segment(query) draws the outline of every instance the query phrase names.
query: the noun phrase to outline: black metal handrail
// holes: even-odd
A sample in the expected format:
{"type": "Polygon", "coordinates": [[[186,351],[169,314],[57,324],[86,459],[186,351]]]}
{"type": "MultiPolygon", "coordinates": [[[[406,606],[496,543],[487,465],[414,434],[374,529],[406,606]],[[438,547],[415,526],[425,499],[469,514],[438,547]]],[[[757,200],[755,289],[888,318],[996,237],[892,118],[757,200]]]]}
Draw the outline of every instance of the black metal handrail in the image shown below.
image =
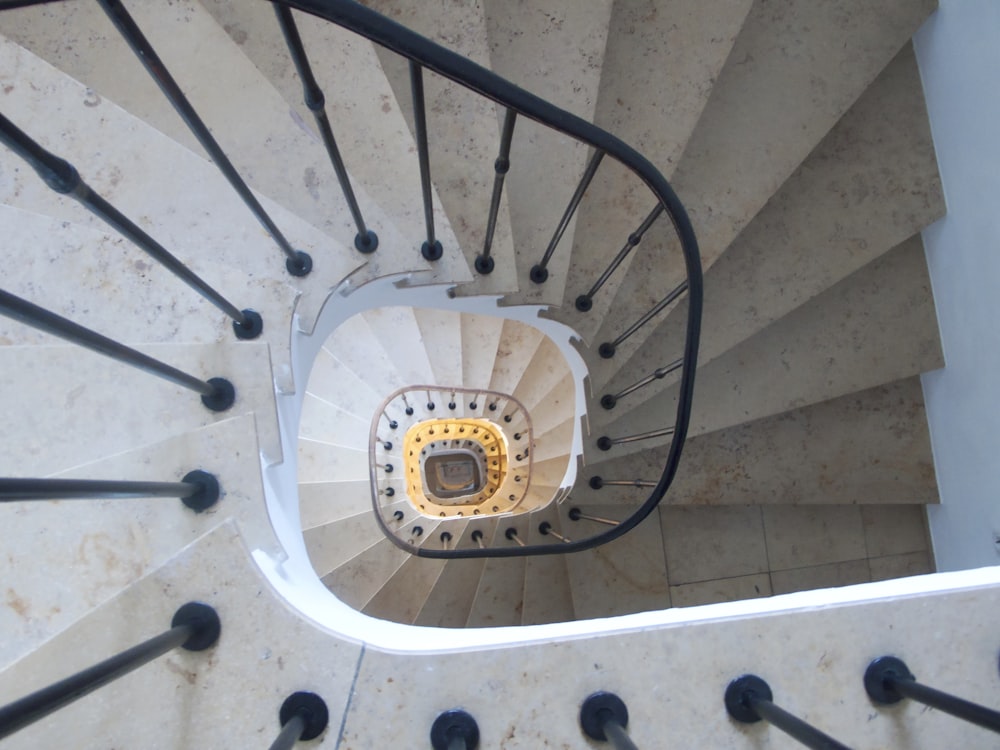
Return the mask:
{"type": "Polygon", "coordinates": [[[582,703],[579,719],[582,730],[591,739],[609,742],[618,750],[638,750],[626,732],[629,717],[627,707],[620,697],[612,693],[601,691],[592,694],[582,703]]]}
{"type": "Polygon", "coordinates": [[[773,694],[767,682],[755,675],[748,674],[734,679],[726,688],[724,701],[727,712],[733,719],[742,723],[755,723],[763,720],[787,734],[806,746],[815,750],[851,750],[850,748],[778,706],[773,701],[773,694]]]}
{"type": "Polygon", "coordinates": [[[235,388],[229,380],[219,377],[214,377],[204,381],[166,364],[5,291],[0,289],[0,314],[76,344],[201,394],[202,403],[212,411],[224,411],[231,407],[235,400],[235,388]]]}
{"type": "Polygon", "coordinates": [[[311,740],[319,737],[329,724],[328,707],[323,699],[315,693],[303,691],[294,693],[285,699],[279,711],[279,721],[282,727],[279,734],[269,747],[269,750],[291,750],[297,742],[311,740]]]}
{"type": "Polygon", "coordinates": [[[221,490],[217,477],[202,470],[189,471],[179,482],[34,478],[0,478],[0,502],[75,499],[117,499],[163,497],[179,498],[185,506],[197,512],[201,512],[215,505],[220,497],[221,490]]]}
{"type": "Polygon", "coordinates": [[[312,259],[304,252],[295,250],[260,204],[185,95],[153,48],[129,14],[120,0],[97,0],[154,81],[236,192],[286,256],[286,268],[291,275],[305,276],[312,270],[312,259]]]}
{"type": "MultiPolygon", "coordinates": [[[[593,149],[592,164],[597,154],[615,160],[638,176],[651,191],[657,205],[661,205],[671,221],[678,238],[686,270],[686,280],[668,298],[687,292],[688,312],[677,410],[669,433],[673,437],[661,477],[645,502],[620,524],[592,537],[568,543],[480,548],[481,536],[475,547],[455,549],[420,547],[386,534],[395,545],[414,555],[433,558],[503,557],[541,554],[563,554],[591,548],[614,540],[629,532],[648,516],[662,499],[676,473],[690,419],[703,299],[703,282],[697,242],[687,213],[666,179],[645,157],[610,133],[524,90],[459,54],[443,47],[370,9],[350,0],[276,0],[282,4],[339,25],[406,58],[410,63],[411,83],[420,87],[414,102],[415,111],[422,91],[422,70],[429,70],[481,95],[510,111],[578,140],[593,149]]],[[[422,139],[418,133],[418,151],[423,150],[422,139]]],[[[425,214],[428,210],[428,195],[425,199],[425,214]]]]}
{"type": "Polygon", "coordinates": [[[864,684],[867,694],[874,703],[882,705],[889,705],[897,703],[905,698],[909,698],[956,717],[995,732],[1000,732],[1000,712],[917,682],[904,661],[894,656],[883,656],[872,661],[867,668],[864,677],[864,684]]]}
{"type": "Polygon", "coordinates": [[[203,603],[189,602],[178,609],[173,616],[169,630],[67,678],[32,693],[0,708],[0,740],[172,650],[179,647],[189,651],[200,651],[208,649],[216,643],[221,631],[221,624],[215,609],[203,603]]]}

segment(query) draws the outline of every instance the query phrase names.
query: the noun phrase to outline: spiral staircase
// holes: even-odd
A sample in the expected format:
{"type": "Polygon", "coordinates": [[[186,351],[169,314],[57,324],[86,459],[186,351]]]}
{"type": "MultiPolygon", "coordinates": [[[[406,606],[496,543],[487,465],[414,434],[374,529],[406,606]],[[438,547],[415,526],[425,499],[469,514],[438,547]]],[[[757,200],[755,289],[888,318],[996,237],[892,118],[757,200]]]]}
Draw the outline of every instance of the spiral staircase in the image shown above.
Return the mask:
{"type": "MultiPolygon", "coordinates": [[[[270,2],[133,0],[128,9],[272,220],[314,266],[297,276],[157,88],[98,3],[54,2],[0,12],[0,111],[48,150],[71,161],[87,184],[214,286],[264,319],[260,338],[237,341],[227,320],[86,209],[51,190],[10,150],[0,154],[5,290],[200,377],[224,376],[237,386],[232,407],[215,413],[180,388],[0,318],[4,476],[176,481],[192,468],[211,471],[223,487],[220,502],[201,514],[159,497],[4,504],[5,608],[0,612],[2,703],[57,677],[80,655],[114,650],[150,631],[182,600],[219,601],[222,614],[243,615],[205,663],[180,653],[14,736],[4,747],[54,746],[72,730],[84,745],[131,746],[142,723],[152,746],[256,746],[271,732],[275,700],[301,686],[331,694],[330,747],[381,747],[387,736],[357,719],[419,687],[427,663],[392,651],[465,649],[499,704],[519,668],[490,661],[504,641],[480,649],[477,629],[565,622],[568,630],[596,618],[758,598],[933,572],[924,506],[938,499],[919,375],[944,366],[920,232],[945,212],[911,36],[934,9],[934,2],[764,1],[429,3],[373,0],[365,5],[630,144],[668,178],[692,220],[704,270],[704,310],[683,241],[683,220],[662,210],[644,178],[586,143],[525,116],[507,123],[503,106],[428,69],[422,79],[427,121],[414,99],[412,62],[327,20],[295,13],[363,219],[379,238],[371,253],[329,162],[270,2]],[[493,442],[451,442],[471,462],[479,444],[503,454],[506,473],[490,485],[487,462],[477,501],[413,498],[424,464],[412,441],[465,427],[489,433],[493,442]],[[420,626],[387,649],[331,634],[344,604],[376,619],[420,626]],[[421,140],[430,151],[431,202],[421,204],[421,140]]],[[[582,642],[524,628],[577,664],[582,642]]],[[[522,725],[500,747],[540,747],[543,735],[522,725]]],[[[432,696],[413,695],[406,716],[439,710],[432,696]]],[[[314,11],[334,4],[305,0],[287,5],[314,11]]],[[[465,684],[441,666],[442,684],[465,684]]],[[[525,663],[523,688],[540,677],[525,663]]]]}

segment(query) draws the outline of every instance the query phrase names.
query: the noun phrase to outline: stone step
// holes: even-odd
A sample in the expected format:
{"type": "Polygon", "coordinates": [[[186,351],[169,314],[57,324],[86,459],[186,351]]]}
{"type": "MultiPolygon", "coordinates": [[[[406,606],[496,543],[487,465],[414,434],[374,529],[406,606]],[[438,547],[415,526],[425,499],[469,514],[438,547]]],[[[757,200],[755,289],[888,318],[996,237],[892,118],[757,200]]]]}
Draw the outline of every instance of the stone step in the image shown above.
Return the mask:
{"type": "MultiPolygon", "coordinates": [[[[752,335],[932,223],[944,213],[944,204],[919,73],[910,43],[893,60],[704,276],[706,289],[699,357],[705,363],[752,335]]],[[[618,372],[602,391],[617,393],[681,353],[687,314],[686,299],[662,322],[630,359],[615,356],[618,372]]],[[[647,387],[647,394],[669,386],[672,376],[647,387]]]]}
{"type": "MultiPolygon", "coordinates": [[[[567,569],[568,555],[543,555],[524,558],[524,592],[521,624],[526,625],[573,621],[575,617],[567,569]]],[[[539,530],[539,524],[546,522],[550,523],[554,532],[566,535],[561,528],[558,509],[552,505],[543,510],[532,514],[528,541],[531,545],[560,543],[552,535],[542,535],[539,530]]]]}
{"type": "MultiPolygon", "coordinates": [[[[465,627],[495,627],[521,625],[525,575],[525,557],[520,557],[506,558],[486,558],[465,627]]],[[[518,537],[527,544],[529,537],[529,522],[527,517],[499,519],[492,539],[487,541],[489,547],[503,547],[516,546],[516,541],[506,539],[506,531],[511,528],[516,529],[518,537]]]]}
{"type": "MultiPolygon", "coordinates": [[[[672,177],[673,186],[689,212],[699,242],[703,267],[707,270],[898,53],[937,4],[932,0],[892,0],[877,5],[859,0],[841,0],[820,5],[803,0],[783,0],[778,4],[754,3],[672,177]]],[[[661,254],[639,253],[623,280],[594,342],[612,340],[625,326],[638,319],[683,278],[682,261],[669,222],[656,223],[642,244],[668,248],[666,264],[661,254]]],[[[649,327],[632,336],[630,354],[649,333],[649,327]]]]}
{"type": "MultiPolygon", "coordinates": [[[[714,84],[751,7],[751,0],[705,2],[694,0],[672,3],[668,10],[651,0],[614,4],[612,11],[593,121],[644,155],[669,179],[706,104],[714,84]]],[[[587,292],[656,204],[651,193],[623,168],[606,161],[582,202],[562,306],[550,314],[569,325],[589,342],[609,310],[616,289],[629,265],[633,251],[593,300],[594,308],[586,314],[575,310],[575,297],[587,292]]],[[[659,250],[640,244],[644,253],[659,250]]]]}
{"type": "Polygon", "coordinates": [[[305,530],[331,523],[347,517],[365,513],[371,514],[372,508],[370,482],[367,478],[362,480],[303,482],[298,482],[298,497],[301,528],[305,530]]]}
{"type": "MultiPolygon", "coordinates": [[[[943,366],[934,307],[921,240],[916,235],[700,369],[689,436],[692,437],[880,385],[943,366]]],[[[642,433],[672,423],[676,386],[643,402],[640,393],[634,397],[639,406],[623,413],[603,430],[612,437],[642,433]]],[[[643,441],[612,447],[611,456],[647,449],[658,441],[643,441]]],[[[592,442],[586,446],[593,461],[601,460],[592,442]]],[[[627,406],[623,401],[614,411],[627,406]]]]}
{"type": "Polygon", "coordinates": [[[367,449],[369,436],[370,422],[347,412],[336,406],[307,392],[303,400],[298,436],[311,439],[357,449],[367,449]]]}
{"type": "MultiPolygon", "coordinates": [[[[463,377],[463,358],[466,354],[463,349],[462,334],[462,316],[452,311],[428,308],[415,308],[413,312],[418,328],[418,334],[424,345],[432,374],[430,382],[437,384],[443,388],[464,386],[463,377]]],[[[457,415],[464,416],[466,399],[455,398],[457,415]]],[[[478,353],[470,352],[469,357],[478,353]]]]}
{"type": "MultiPolygon", "coordinates": [[[[340,518],[326,524],[305,529],[303,535],[311,564],[321,579],[366,552],[385,538],[374,517],[370,505],[366,510],[355,515],[340,518]]],[[[383,512],[386,517],[391,517],[395,510],[408,510],[412,508],[406,500],[399,500],[387,507],[383,512]]]]}
{"type": "MultiPolygon", "coordinates": [[[[457,559],[447,561],[414,621],[414,625],[457,628],[465,627],[485,564],[485,558],[457,559]]],[[[459,547],[475,545],[472,534],[477,531],[482,532],[484,544],[493,538],[497,524],[496,518],[483,518],[470,521],[457,541],[459,547]]]]}
{"type": "Polygon", "coordinates": [[[346,347],[344,342],[334,339],[325,343],[314,359],[308,382],[307,392],[364,421],[370,421],[384,396],[372,388],[365,372],[357,373],[349,366],[340,360],[334,352],[339,352],[341,357],[349,359],[351,350],[346,347]]]}

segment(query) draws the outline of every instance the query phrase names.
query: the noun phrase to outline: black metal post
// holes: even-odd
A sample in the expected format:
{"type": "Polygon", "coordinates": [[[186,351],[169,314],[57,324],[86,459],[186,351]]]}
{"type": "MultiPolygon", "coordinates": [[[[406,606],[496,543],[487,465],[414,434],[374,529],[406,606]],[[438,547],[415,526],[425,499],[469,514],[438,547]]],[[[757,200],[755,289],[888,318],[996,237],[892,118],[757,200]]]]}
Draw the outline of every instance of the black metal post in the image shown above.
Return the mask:
{"type": "Polygon", "coordinates": [[[538,528],[540,534],[544,536],[550,535],[564,543],[570,543],[572,540],[553,530],[551,523],[545,521],[540,524],[538,528]]]}
{"type": "Polygon", "coordinates": [[[220,486],[216,476],[201,470],[195,470],[188,473],[178,482],[29,478],[0,478],[0,502],[69,499],[112,499],[170,497],[181,499],[184,505],[198,513],[216,504],[220,495],[220,486]]]}
{"type": "Polygon", "coordinates": [[[157,261],[232,319],[235,334],[242,339],[252,339],[260,335],[263,327],[261,316],[253,310],[240,310],[174,256],[148,234],[142,230],[84,182],[73,165],[43,148],[7,118],[0,114],[0,141],[28,163],[53,191],[73,198],[157,261]]]}
{"type": "Polygon", "coordinates": [[[184,94],[142,32],[119,0],[98,0],[107,15],[166,97],[216,165],[257,219],[273,238],[286,257],[286,267],[289,273],[295,276],[305,276],[312,269],[312,260],[306,253],[293,249],[290,244],[260,204],[184,94]]]}
{"type": "Polygon", "coordinates": [[[0,708],[0,740],[166,653],[178,647],[191,651],[202,651],[216,644],[221,630],[221,623],[215,610],[206,604],[190,602],[179,608],[173,616],[169,630],[104,661],[0,708]]]}
{"type": "Polygon", "coordinates": [[[573,521],[587,520],[610,526],[618,526],[622,522],[615,520],[583,513],[579,508],[571,508],[568,514],[569,519],[573,521]]]}
{"type": "Polygon", "coordinates": [[[603,286],[628,255],[641,241],[645,233],[664,210],[663,205],[659,203],[642,223],[638,229],[629,236],[625,244],[609,265],[586,294],[578,296],[575,301],[576,310],[586,312],[592,309],[593,297],[603,286]]]}
{"type": "Polygon", "coordinates": [[[316,738],[327,728],[329,718],[328,709],[322,697],[310,692],[296,692],[289,696],[283,703],[279,712],[279,718],[282,728],[278,736],[270,746],[269,750],[291,750],[298,741],[308,741],[316,738]]]}
{"type": "Polygon", "coordinates": [[[314,76],[290,8],[280,4],[275,4],[274,8],[292,60],[302,82],[305,103],[314,116],[325,146],[357,228],[354,244],[358,251],[366,254],[374,252],[378,246],[378,236],[366,226],[325,110],[325,97],[314,76]]]}
{"type": "Polygon", "coordinates": [[[976,725],[1000,733],[1000,712],[919,683],[902,660],[891,656],[884,656],[873,660],[866,670],[864,677],[864,685],[867,693],[873,702],[885,705],[897,703],[906,697],[924,704],[976,725]]]}
{"type": "Polygon", "coordinates": [[[430,739],[433,750],[476,750],[479,742],[479,730],[476,720],[467,712],[460,709],[452,709],[439,714],[433,723],[430,733],[430,739]]]}
{"type": "Polygon", "coordinates": [[[612,342],[602,343],[599,347],[599,353],[601,357],[607,359],[613,357],[617,348],[627,339],[675,300],[688,289],[688,282],[684,281],[669,293],[664,299],[659,302],[649,311],[612,342]]]}
{"type": "Polygon", "coordinates": [[[418,63],[410,60],[409,65],[414,113],[414,126],[417,145],[427,241],[423,243],[421,250],[423,257],[429,261],[436,261],[442,257],[443,251],[441,244],[435,237],[429,155],[422,68],[418,63]]]}
{"type": "Polygon", "coordinates": [[[624,397],[656,380],[661,379],[668,374],[681,368],[683,364],[683,359],[679,358],[673,362],[656,370],[650,375],[645,377],[616,394],[605,394],[600,401],[602,408],[609,410],[614,408],[618,401],[624,397]]]}
{"type": "Polygon", "coordinates": [[[850,750],[850,748],[786,711],[772,702],[773,696],[769,686],[763,679],[755,675],[744,675],[730,682],[726,690],[724,700],[727,711],[732,718],[743,723],[753,723],[764,720],[808,747],[817,750],[850,750]]]}
{"type": "Polygon", "coordinates": [[[509,157],[516,117],[516,112],[508,107],[505,113],[498,156],[494,164],[495,174],[483,251],[475,260],[475,269],[482,274],[488,274],[492,272],[495,264],[491,254],[491,249],[505,177],[510,167],[509,157]]]}
{"type": "Polygon", "coordinates": [[[579,720],[584,733],[592,739],[609,742],[618,750],[638,750],[625,731],[628,721],[628,713],[626,705],[618,696],[612,693],[602,691],[590,694],[581,707],[579,720]]]}
{"type": "Polygon", "coordinates": [[[581,201],[586,190],[593,178],[605,154],[603,150],[595,150],[567,207],[539,263],[532,267],[529,275],[532,282],[539,284],[544,283],[548,277],[547,265],[578,206],[581,201]]]}
{"type": "Polygon", "coordinates": [[[657,481],[636,479],[632,480],[607,480],[598,475],[591,477],[588,483],[591,488],[596,490],[608,486],[624,486],[640,488],[651,488],[657,485],[657,481]]]}
{"type": "Polygon", "coordinates": [[[235,390],[231,382],[221,377],[211,378],[207,381],[201,380],[84,327],[0,289],[0,313],[28,325],[154,375],[201,394],[203,405],[214,411],[225,411],[235,402],[235,390]]]}
{"type": "Polygon", "coordinates": [[[612,446],[673,435],[675,431],[675,427],[669,427],[658,430],[627,436],[616,438],[611,438],[607,436],[601,436],[597,441],[597,446],[600,450],[605,451],[610,450],[612,446]]]}

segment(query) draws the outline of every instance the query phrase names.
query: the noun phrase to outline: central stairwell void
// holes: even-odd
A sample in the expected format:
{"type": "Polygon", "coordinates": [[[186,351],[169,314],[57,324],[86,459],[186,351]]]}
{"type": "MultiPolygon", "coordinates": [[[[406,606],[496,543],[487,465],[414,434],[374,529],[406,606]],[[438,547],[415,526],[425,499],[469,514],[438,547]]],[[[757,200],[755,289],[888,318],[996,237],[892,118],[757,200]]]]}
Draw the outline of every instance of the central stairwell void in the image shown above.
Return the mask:
{"type": "MultiPolygon", "coordinates": [[[[794,725],[780,704],[828,725],[833,704],[854,713],[834,734],[890,741],[903,734],[959,746],[935,714],[906,715],[920,731],[872,719],[869,701],[925,695],[908,670],[920,656],[946,675],[949,658],[929,654],[901,624],[924,617],[942,632],[960,607],[990,607],[996,590],[973,596],[933,572],[924,506],[938,500],[919,375],[943,365],[920,231],[945,211],[911,36],[935,7],[929,0],[781,0],[417,3],[401,0],[13,1],[0,9],[0,225],[11,254],[0,292],[0,412],[5,415],[2,471],[6,608],[0,611],[0,737],[12,747],[52,746],[71,731],[87,745],[135,746],[135,726],[157,726],[163,747],[249,747],[277,733],[276,748],[315,738],[334,747],[423,746],[429,728],[434,747],[531,747],[592,741],[656,745],[663,735],[634,716],[684,716],[687,746],[741,747],[760,740],[736,722],[794,725]],[[817,710],[799,697],[818,669],[835,685],[817,710]],[[119,651],[141,645],[63,684],[63,673],[119,651]],[[512,721],[484,710],[511,703],[512,721]]],[[[982,652],[989,636],[976,630],[963,642],[982,652]]]]}

